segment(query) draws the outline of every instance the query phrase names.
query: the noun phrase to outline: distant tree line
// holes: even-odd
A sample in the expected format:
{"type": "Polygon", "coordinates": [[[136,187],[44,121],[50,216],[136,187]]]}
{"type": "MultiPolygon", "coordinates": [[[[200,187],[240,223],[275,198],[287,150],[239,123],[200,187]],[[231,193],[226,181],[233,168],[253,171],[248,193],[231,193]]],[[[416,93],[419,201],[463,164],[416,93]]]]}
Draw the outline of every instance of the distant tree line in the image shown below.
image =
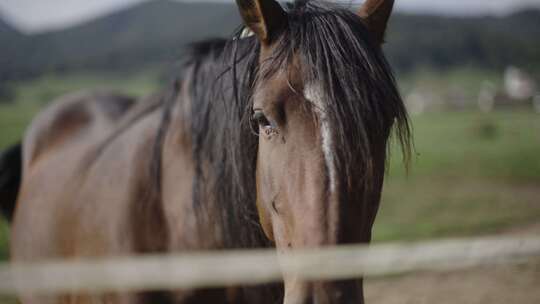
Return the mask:
{"type": "MultiPolygon", "coordinates": [[[[128,71],[152,64],[179,61],[186,44],[206,37],[230,35],[240,23],[235,6],[231,4],[186,3],[167,1],[150,1],[69,29],[36,35],[24,35],[0,21],[0,87],[7,82],[31,78],[45,73],[87,70],[103,70],[128,71]]],[[[397,15],[392,19],[385,49],[392,65],[401,72],[413,71],[419,66],[437,69],[447,69],[466,65],[480,68],[500,70],[511,64],[540,70],[540,10],[526,10],[506,17],[485,17],[465,18],[416,15],[397,15]]],[[[0,94],[9,94],[4,87],[4,93],[0,88],[0,94]]]]}

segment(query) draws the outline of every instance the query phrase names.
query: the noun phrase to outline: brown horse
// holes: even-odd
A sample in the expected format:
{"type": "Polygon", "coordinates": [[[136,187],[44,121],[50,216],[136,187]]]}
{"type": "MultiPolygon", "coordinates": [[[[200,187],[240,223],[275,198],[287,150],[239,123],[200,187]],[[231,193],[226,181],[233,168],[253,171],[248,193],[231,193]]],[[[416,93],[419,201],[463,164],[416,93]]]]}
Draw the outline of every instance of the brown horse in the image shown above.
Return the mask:
{"type": "MultiPolygon", "coordinates": [[[[17,201],[12,227],[11,250],[13,262],[25,262],[52,259],[95,258],[149,253],[275,246],[280,253],[290,250],[370,241],[372,227],[379,204],[389,137],[394,128],[406,152],[408,148],[409,129],[406,112],[391,72],[381,50],[386,24],[393,8],[393,0],[368,0],[358,13],[316,1],[298,1],[283,9],[275,0],[236,0],[247,27],[229,41],[214,40],[194,45],[178,81],[161,93],[138,102],[126,97],[102,92],[67,96],[56,102],[34,120],[22,144],[11,149],[3,156],[2,207],[8,214],[17,201]]],[[[286,304],[311,303],[363,303],[362,280],[305,282],[293,277],[284,277],[284,287],[232,288],[226,290],[176,291],[146,294],[70,295],[46,298],[22,297],[24,303],[275,303],[283,300],[286,304]]]]}

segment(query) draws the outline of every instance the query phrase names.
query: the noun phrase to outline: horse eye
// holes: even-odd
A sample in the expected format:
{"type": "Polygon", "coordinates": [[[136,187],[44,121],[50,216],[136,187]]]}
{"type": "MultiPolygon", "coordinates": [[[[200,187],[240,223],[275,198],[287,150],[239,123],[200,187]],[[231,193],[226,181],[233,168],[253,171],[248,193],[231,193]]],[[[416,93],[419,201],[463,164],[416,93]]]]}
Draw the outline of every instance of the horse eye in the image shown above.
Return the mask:
{"type": "Polygon", "coordinates": [[[271,124],[262,111],[258,110],[259,111],[255,111],[252,118],[254,122],[256,122],[259,126],[261,128],[268,128],[273,126],[271,124]]]}

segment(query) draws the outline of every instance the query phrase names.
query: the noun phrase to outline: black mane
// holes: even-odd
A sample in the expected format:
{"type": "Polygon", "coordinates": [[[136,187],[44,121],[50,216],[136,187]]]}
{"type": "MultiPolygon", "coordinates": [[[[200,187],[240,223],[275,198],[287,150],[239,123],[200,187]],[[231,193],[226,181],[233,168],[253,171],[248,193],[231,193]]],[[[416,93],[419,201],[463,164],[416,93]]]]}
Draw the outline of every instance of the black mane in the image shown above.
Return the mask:
{"type": "Polygon", "coordinates": [[[222,237],[228,247],[260,247],[268,245],[259,227],[254,203],[255,195],[255,165],[258,139],[250,133],[248,114],[250,101],[249,92],[256,68],[257,51],[252,52],[253,48],[257,49],[254,39],[244,39],[231,41],[213,40],[192,45],[192,56],[186,60],[185,70],[188,74],[191,111],[192,150],[196,168],[193,193],[193,202],[197,211],[204,212],[206,207],[219,212],[219,217],[215,222],[226,229],[217,237],[222,237]],[[207,193],[211,193],[216,200],[210,203],[207,193]],[[207,166],[208,170],[203,172],[203,166],[207,166]]]}
{"type": "Polygon", "coordinates": [[[316,1],[297,1],[288,8],[289,22],[279,37],[277,47],[268,68],[264,68],[264,75],[260,75],[259,59],[260,45],[255,37],[241,38],[240,30],[232,40],[210,40],[192,45],[190,54],[186,57],[182,79],[188,82],[191,109],[190,118],[193,148],[192,152],[196,167],[193,194],[193,203],[202,216],[208,210],[219,210],[216,226],[224,227],[219,233],[229,248],[244,248],[268,246],[259,224],[256,210],[255,170],[258,145],[258,138],[252,134],[250,122],[252,95],[256,81],[268,76],[291,63],[295,56],[299,56],[303,70],[304,82],[317,85],[323,94],[323,99],[327,104],[327,115],[332,127],[336,150],[335,161],[341,184],[355,183],[364,188],[366,197],[374,191],[373,180],[378,178],[374,168],[378,154],[386,155],[384,148],[393,127],[407,156],[409,145],[409,127],[406,112],[390,68],[383,55],[380,46],[374,43],[359,17],[348,9],[316,1]],[[358,170],[359,166],[365,173],[362,180],[354,180],[353,168],[358,170]]]}

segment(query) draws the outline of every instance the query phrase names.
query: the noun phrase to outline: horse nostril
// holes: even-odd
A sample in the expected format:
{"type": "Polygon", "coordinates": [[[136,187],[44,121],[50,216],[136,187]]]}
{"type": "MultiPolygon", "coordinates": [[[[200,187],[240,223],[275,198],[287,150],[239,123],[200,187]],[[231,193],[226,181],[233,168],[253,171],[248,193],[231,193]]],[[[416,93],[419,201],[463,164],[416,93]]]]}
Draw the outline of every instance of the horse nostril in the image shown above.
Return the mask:
{"type": "Polygon", "coordinates": [[[313,294],[314,299],[313,304],[354,304],[363,303],[362,299],[359,296],[358,291],[354,287],[355,285],[339,283],[320,283],[314,285],[313,294]]]}
{"type": "Polygon", "coordinates": [[[303,304],[317,304],[317,303],[316,299],[315,301],[313,297],[310,297],[306,298],[303,302],[303,304]]]}
{"type": "Polygon", "coordinates": [[[277,208],[275,200],[273,200],[271,206],[272,204],[272,207],[276,214],[279,214],[279,212],[277,208]]]}
{"type": "Polygon", "coordinates": [[[334,299],[337,301],[341,301],[343,299],[344,293],[342,290],[336,290],[334,293],[334,299]]]}

